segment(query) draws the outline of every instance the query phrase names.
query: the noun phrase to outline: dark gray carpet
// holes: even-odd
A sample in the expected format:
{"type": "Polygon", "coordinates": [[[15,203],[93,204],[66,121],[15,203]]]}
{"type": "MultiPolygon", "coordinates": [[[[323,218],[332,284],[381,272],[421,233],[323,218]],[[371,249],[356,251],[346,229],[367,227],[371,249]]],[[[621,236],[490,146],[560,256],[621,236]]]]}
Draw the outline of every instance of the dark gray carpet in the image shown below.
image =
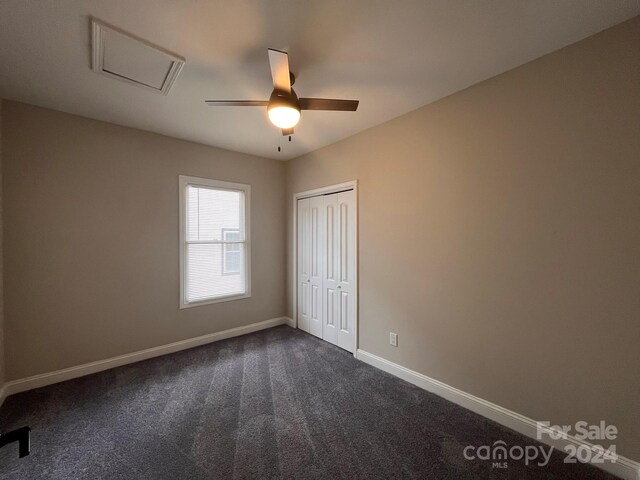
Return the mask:
{"type": "Polygon", "coordinates": [[[525,466],[522,461],[509,460],[507,469],[492,468],[490,462],[464,460],[463,449],[466,445],[489,445],[498,440],[521,447],[534,442],[449,402],[358,361],[348,353],[300,331],[282,326],[8,397],[0,411],[0,432],[28,424],[32,429],[32,454],[18,460],[16,444],[0,449],[0,477],[4,479],[74,479],[337,478],[376,478],[463,479],[488,478],[600,479],[614,478],[588,465],[567,465],[557,453],[547,467],[525,466]]]}

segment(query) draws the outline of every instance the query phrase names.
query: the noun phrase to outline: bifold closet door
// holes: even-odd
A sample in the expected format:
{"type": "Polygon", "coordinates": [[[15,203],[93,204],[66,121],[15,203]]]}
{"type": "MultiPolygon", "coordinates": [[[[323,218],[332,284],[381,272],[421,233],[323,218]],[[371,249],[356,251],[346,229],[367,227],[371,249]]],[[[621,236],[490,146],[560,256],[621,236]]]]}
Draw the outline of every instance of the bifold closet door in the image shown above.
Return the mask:
{"type": "Polygon", "coordinates": [[[309,315],[309,333],[322,338],[323,308],[322,299],[323,261],[323,243],[322,226],[323,196],[309,198],[309,237],[310,241],[309,250],[310,260],[309,277],[308,281],[309,285],[310,304],[309,315]]]}
{"type": "Polygon", "coordinates": [[[298,200],[298,292],[298,322],[301,329],[318,337],[322,337],[322,320],[323,316],[322,305],[322,274],[323,262],[322,221],[321,217],[323,201],[322,197],[314,197],[298,200]]]}
{"type": "Polygon", "coordinates": [[[297,204],[297,298],[297,310],[298,328],[306,332],[310,331],[310,260],[310,244],[309,199],[300,199],[297,204]]]}
{"type": "Polygon", "coordinates": [[[355,348],[355,256],[356,252],[355,237],[356,220],[355,211],[355,191],[348,191],[339,193],[319,196],[298,200],[297,234],[298,270],[297,280],[298,302],[297,312],[299,328],[349,351],[353,352],[355,348]]]}
{"type": "Polygon", "coordinates": [[[323,325],[323,339],[338,346],[339,311],[338,304],[340,299],[338,294],[339,242],[337,224],[337,218],[338,194],[329,195],[323,196],[323,238],[324,250],[323,261],[324,259],[323,270],[324,275],[323,282],[323,306],[324,310],[323,325]]]}
{"type": "Polygon", "coordinates": [[[336,194],[336,216],[334,224],[336,243],[336,247],[333,251],[333,256],[336,262],[337,288],[336,316],[337,324],[338,346],[351,352],[355,351],[355,323],[356,319],[355,310],[355,264],[356,247],[355,242],[356,216],[355,211],[355,192],[352,190],[336,194]]]}

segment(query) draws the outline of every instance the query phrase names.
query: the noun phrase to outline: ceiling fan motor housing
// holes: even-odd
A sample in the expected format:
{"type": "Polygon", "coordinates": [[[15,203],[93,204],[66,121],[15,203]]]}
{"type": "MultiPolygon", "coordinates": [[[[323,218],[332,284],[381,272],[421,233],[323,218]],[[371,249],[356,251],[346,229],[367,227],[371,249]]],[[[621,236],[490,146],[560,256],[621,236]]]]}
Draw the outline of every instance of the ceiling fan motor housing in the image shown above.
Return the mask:
{"type": "Polygon", "coordinates": [[[292,88],[290,92],[287,92],[276,89],[274,89],[270,97],[267,110],[278,107],[287,107],[292,108],[299,111],[300,109],[299,101],[296,93],[292,88]]]}

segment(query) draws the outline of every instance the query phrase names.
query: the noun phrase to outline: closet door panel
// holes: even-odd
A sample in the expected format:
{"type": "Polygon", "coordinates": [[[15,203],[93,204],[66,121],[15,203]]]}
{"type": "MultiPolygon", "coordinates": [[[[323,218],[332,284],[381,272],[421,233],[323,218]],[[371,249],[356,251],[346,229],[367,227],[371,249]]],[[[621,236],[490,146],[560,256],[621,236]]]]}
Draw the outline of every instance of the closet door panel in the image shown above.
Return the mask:
{"type": "Polygon", "coordinates": [[[337,288],[339,293],[338,312],[337,316],[339,320],[338,339],[338,346],[352,352],[355,348],[355,302],[354,298],[355,290],[355,254],[356,250],[355,241],[356,218],[355,211],[355,191],[349,191],[337,194],[337,225],[338,261],[337,273],[338,277],[337,288]]]}
{"type": "Polygon", "coordinates": [[[337,273],[338,263],[338,255],[339,251],[337,243],[337,194],[323,196],[324,218],[323,228],[324,254],[323,303],[324,308],[323,339],[329,342],[337,345],[338,341],[338,330],[339,326],[338,319],[338,277],[337,273]]]}
{"type": "Polygon", "coordinates": [[[309,199],[309,238],[310,242],[309,247],[309,281],[310,299],[309,332],[314,335],[322,338],[323,322],[323,312],[322,289],[324,261],[323,234],[323,206],[324,200],[322,196],[319,197],[313,197],[309,199]]]}
{"type": "Polygon", "coordinates": [[[310,203],[309,199],[298,200],[297,229],[297,311],[298,326],[302,331],[310,332],[311,303],[310,272],[311,267],[310,244],[310,203]]]}

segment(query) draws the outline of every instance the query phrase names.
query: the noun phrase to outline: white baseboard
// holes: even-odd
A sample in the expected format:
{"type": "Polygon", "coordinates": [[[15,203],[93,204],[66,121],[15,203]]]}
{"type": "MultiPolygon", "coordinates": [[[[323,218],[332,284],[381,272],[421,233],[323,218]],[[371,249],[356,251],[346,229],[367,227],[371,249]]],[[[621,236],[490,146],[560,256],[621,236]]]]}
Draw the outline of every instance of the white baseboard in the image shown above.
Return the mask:
{"type": "Polygon", "coordinates": [[[288,317],[284,317],[286,321],[286,322],[284,323],[293,328],[296,328],[296,323],[294,319],[288,317]]]}
{"type": "Polygon", "coordinates": [[[291,320],[286,317],[279,317],[248,325],[201,336],[139,351],[64,369],[7,382],[0,389],[0,405],[10,395],[91,374],[128,364],[203,345],[221,340],[246,334],[284,324],[290,325],[291,320]]]}
{"type": "MultiPolygon", "coordinates": [[[[360,360],[450,401],[531,438],[537,439],[537,423],[532,419],[450,386],[444,383],[362,350],[358,349],[355,357],[360,360]]],[[[606,462],[595,466],[626,480],[640,480],[640,463],[619,455],[616,463],[606,462]]],[[[594,445],[570,435],[555,441],[546,433],[539,441],[562,451],[568,445],[583,446],[593,450],[594,445]]]]}

